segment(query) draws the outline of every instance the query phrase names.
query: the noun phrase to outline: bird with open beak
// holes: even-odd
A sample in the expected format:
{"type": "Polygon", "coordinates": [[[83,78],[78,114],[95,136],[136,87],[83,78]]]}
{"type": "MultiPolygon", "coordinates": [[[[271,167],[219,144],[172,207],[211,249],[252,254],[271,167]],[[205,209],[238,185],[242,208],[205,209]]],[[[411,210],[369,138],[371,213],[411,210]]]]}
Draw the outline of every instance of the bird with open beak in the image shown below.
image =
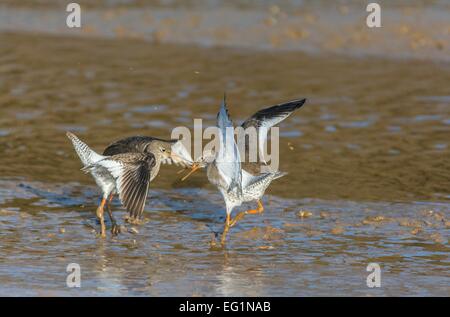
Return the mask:
{"type": "MultiPolygon", "coordinates": [[[[198,169],[206,168],[208,180],[219,189],[225,201],[226,209],[226,220],[220,244],[224,247],[228,230],[247,214],[259,214],[263,212],[264,208],[261,200],[266,190],[272,181],[287,174],[276,170],[263,171],[261,167],[267,167],[267,163],[263,159],[256,162],[241,162],[239,151],[233,136],[226,133],[227,129],[234,127],[227,108],[225,97],[217,117],[217,126],[220,131],[219,135],[221,141],[217,152],[206,151],[203,155],[192,164],[190,172],[182,178],[183,182],[198,169]],[[231,218],[232,210],[243,202],[257,201],[257,208],[238,213],[235,217],[231,218]],[[225,141],[227,137],[231,139],[227,142],[225,141]]],[[[251,127],[257,128],[258,133],[258,146],[260,150],[267,138],[267,131],[273,126],[284,120],[305,103],[306,99],[298,99],[266,108],[260,110],[243,122],[241,126],[245,129],[251,127]]],[[[245,144],[246,151],[250,148],[247,140],[245,144]]]]}

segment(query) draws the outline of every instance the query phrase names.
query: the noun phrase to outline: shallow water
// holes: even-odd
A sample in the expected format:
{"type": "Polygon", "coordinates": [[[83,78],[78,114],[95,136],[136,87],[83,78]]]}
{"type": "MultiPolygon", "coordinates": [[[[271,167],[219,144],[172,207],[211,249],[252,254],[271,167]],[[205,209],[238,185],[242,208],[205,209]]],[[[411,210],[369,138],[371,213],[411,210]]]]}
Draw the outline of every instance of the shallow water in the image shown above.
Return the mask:
{"type": "MultiPolygon", "coordinates": [[[[146,41],[127,39],[75,38],[13,33],[0,35],[0,246],[0,295],[185,295],[264,296],[354,295],[365,296],[390,295],[450,295],[449,257],[450,185],[449,165],[450,99],[448,88],[450,69],[448,64],[421,61],[306,55],[302,53],[225,48],[199,48],[187,45],[151,44],[146,41]],[[227,91],[231,116],[239,122],[261,107],[300,97],[308,98],[307,105],[281,125],[281,169],[289,174],[273,183],[264,201],[264,215],[248,216],[230,231],[227,250],[210,250],[209,243],[214,232],[220,232],[224,218],[222,198],[201,173],[182,183],[175,167],[165,165],[152,185],[145,212],[148,222],[119,236],[103,240],[96,237],[94,212],[99,196],[92,179],[79,171],[80,163],[65,135],[66,130],[73,131],[99,152],[114,139],[139,134],[168,137],[172,128],[181,125],[193,126],[192,118],[204,118],[204,125],[213,124],[223,90],[227,91]],[[382,288],[372,290],[366,286],[366,266],[371,262],[380,263],[382,271],[382,288]],[[66,287],[66,265],[79,262],[82,272],[82,288],[73,290],[66,287]]],[[[122,224],[125,213],[116,200],[115,211],[122,224]]]]}
{"type": "MultiPolygon", "coordinates": [[[[1,295],[128,295],[181,296],[192,295],[249,296],[368,295],[448,295],[448,230],[442,218],[449,205],[441,203],[364,203],[338,200],[334,201],[315,199],[284,199],[274,196],[266,197],[266,211],[262,216],[248,217],[233,229],[227,250],[214,250],[209,247],[212,232],[219,231],[224,222],[220,195],[211,191],[188,189],[162,190],[155,189],[151,193],[151,207],[147,208],[146,216],[149,220],[145,225],[137,227],[138,233],[126,232],[117,237],[104,240],[95,237],[93,230],[96,225],[91,206],[84,203],[96,200],[95,187],[72,183],[45,185],[38,182],[25,183],[8,181],[0,184],[5,189],[1,196],[15,197],[1,213],[2,260],[0,267],[2,282],[1,295]],[[372,262],[380,263],[382,270],[382,289],[367,289],[365,267],[372,262]],[[80,289],[65,288],[66,265],[70,263],[78,263],[81,267],[82,284],[80,289]],[[302,219],[297,216],[297,209],[305,209],[311,212],[311,216],[302,219]],[[420,233],[412,233],[417,227],[420,233]]],[[[117,216],[122,217],[126,213],[117,211],[117,216]]]]}

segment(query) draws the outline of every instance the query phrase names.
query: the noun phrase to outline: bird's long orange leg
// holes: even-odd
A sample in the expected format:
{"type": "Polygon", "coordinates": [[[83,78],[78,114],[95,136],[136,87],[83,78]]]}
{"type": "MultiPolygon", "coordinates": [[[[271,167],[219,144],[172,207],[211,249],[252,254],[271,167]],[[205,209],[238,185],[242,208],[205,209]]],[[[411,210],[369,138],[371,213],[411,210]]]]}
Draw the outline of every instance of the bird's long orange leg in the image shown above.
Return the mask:
{"type": "Polygon", "coordinates": [[[104,198],[102,198],[102,200],[99,206],[96,211],[96,215],[100,222],[101,227],[101,231],[100,234],[102,238],[105,238],[106,236],[106,232],[105,234],[106,229],[104,221],[104,207],[106,203],[106,199],[104,198]]]}
{"type": "Polygon", "coordinates": [[[226,241],[226,237],[230,228],[231,220],[230,214],[227,213],[225,224],[221,239],[221,243],[222,247],[224,246],[226,241]]]}
{"type": "Polygon", "coordinates": [[[230,225],[230,227],[232,227],[240,220],[245,217],[246,213],[246,211],[244,211],[239,213],[231,220],[230,225]]]}
{"type": "Polygon", "coordinates": [[[264,206],[263,206],[261,201],[259,199],[257,202],[257,208],[255,209],[248,210],[244,213],[249,214],[261,214],[264,210],[264,206]]]}
{"type": "Polygon", "coordinates": [[[224,246],[226,241],[226,237],[231,227],[232,227],[247,214],[261,214],[264,210],[264,208],[261,201],[259,199],[257,202],[257,208],[238,213],[233,219],[231,219],[230,214],[227,214],[224,228],[221,239],[221,243],[222,247],[224,246]]]}
{"type": "Polygon", "coordinates": [[[232,227],[240,220],[246,215],[249,214],[261,214],[264,210],[264,206],[263,206],[261,201],[259,199],[257,202],[257,207],[256,209],[252,209],[242,212],[239,213],[231,220],[230,227],[232,227]]]}

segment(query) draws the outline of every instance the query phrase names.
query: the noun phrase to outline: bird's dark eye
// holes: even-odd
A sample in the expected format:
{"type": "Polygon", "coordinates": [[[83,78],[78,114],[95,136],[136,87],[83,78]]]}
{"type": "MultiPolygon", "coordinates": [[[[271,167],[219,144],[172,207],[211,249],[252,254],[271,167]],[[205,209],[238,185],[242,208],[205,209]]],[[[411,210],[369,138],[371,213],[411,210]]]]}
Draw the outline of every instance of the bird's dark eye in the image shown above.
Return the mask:
{"type": "Polygon", "coordinates": [[[161,148],[161,151],[164,152],[167,150],[165,148],[161,148]]]}

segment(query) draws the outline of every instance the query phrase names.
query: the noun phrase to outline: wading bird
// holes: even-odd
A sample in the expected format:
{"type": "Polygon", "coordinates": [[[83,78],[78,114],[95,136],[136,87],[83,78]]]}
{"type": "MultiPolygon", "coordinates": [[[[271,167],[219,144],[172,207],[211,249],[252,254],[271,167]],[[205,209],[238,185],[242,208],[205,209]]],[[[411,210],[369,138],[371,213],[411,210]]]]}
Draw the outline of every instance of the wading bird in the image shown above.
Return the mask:
{"type": "MultiPolygon", "coordinates": [[[[266,161],[262,160],[255,162],[245,162],[241,164],[239,150],[234,139],[234,126],[229,116],[225,96],[217,118],[217,126],[220,131],[219,148],[216,153],[210,152],[204,153],[202,157],[192,164],[192,170],[181,180],[184,180],[197,170],[206,167],[208,180],[219,189],[224,199],[226,207],[226,218],[221,240],[224,247],[228,230],[247,214],[257,214],[262,213],[264,209],[261,199],[265,191],[272,181],[287,174],[278,171],[262,172],[262,167],[267,167],[266,161]],[[231,218],[232,209],[249,201],[257,201],[257,208],[242,212],[231,218]]],[[[304,104],[307,99],[300,99],[262,109],[246,120],[241,126],[245,129],[252,127],[256,128],[258,132],[258,145],[261,150],[267,137],[267,131],[272,127],[285,119],[304,104]]],[[[245,147],[247,153],[250,141],[246,140],[245,147]]]]}
{"type": "Polygon", "coordinates": [[[112,214],[110,204],[114,195],[118,194],[129,215],[128,221],[132,223],[138,223],[143,213],[150,182],[157,176],[161,163],[173,163],[186,167],[192,164],[190,157],[181,142],[177,140],[165,140],[149,137],[143,137],[139,136],[126,138],[113,143],[106,148],[103,155],[99,155],[72,133],[67,132],[67,136],[71,141],[83,165],[82,171],[91,174],[102,192],[101,202],[96,211],[101,227],[100,236],[105,237],[104,209],[106,205],[112,225],[111,231],[114,236],[121,232],[112,214]]]}

